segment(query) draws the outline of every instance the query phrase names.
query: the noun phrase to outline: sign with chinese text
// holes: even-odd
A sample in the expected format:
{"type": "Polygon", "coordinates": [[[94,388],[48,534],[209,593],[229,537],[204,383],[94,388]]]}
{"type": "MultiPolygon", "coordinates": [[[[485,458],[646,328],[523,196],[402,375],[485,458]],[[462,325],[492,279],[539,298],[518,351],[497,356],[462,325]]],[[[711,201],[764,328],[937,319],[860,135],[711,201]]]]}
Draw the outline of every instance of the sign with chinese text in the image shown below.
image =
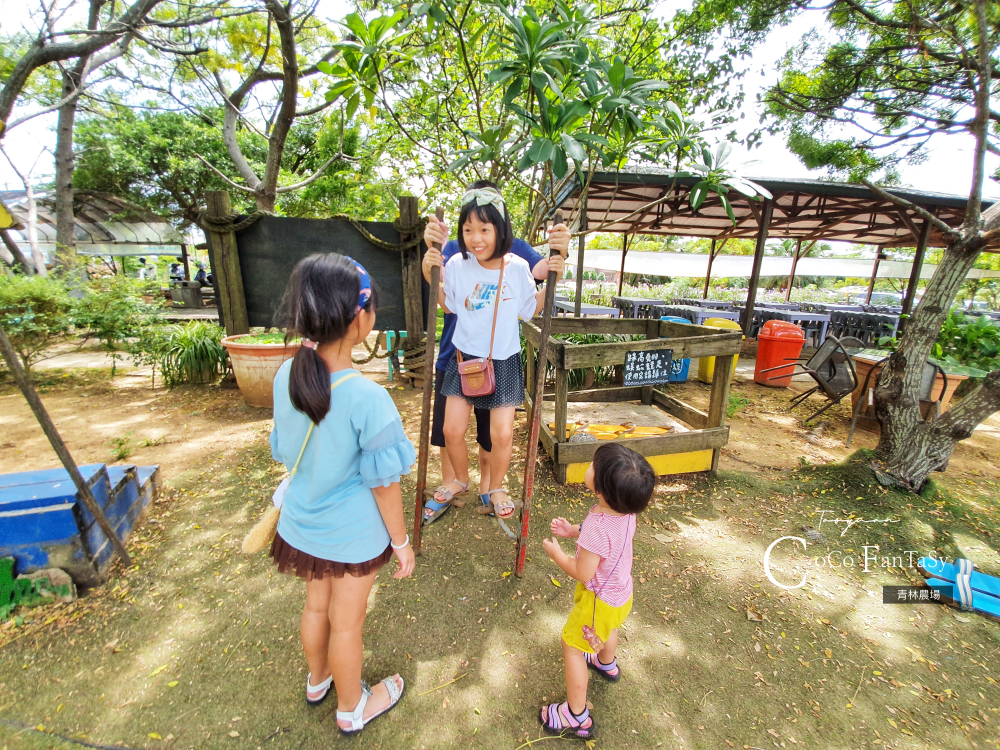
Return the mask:
{"type": "Polygon", "coordinates": [[[671,372],[673,350],[669,349],[647,351],[626,351],[624,369],[624,386],[652,385],[668,382],[671,372]]]}

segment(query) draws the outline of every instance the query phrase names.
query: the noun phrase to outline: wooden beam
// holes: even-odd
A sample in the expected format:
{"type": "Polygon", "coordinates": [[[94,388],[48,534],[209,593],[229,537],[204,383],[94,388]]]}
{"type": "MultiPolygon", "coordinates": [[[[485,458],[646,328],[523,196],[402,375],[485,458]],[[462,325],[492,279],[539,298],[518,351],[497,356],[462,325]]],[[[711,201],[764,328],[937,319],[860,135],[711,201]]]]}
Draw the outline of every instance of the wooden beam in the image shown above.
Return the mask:
{"type": "Polygon", "coordinates": [[[653,394],[653,402],[669,414],[676,417],[692,427],[698,429],[704,429],[708,423],[708,414],[697,409],[655,388],[653,394]]]}
{"type": "MultiPolygon", "coordinates": [[[[727,445],[730,427],[722,427],[638,438],[624,438],[616,440],[643,456],[652,456],[681,453],[720,448],[727,445]]],[[[592,461],[598,447],[608,441],[601,441],[597,443],[559,443],[556,447],[558,464],[583,463],[592,461]]]]}
{"type": "MultiPolygon", "coordinates": [[[[726,415],[729,398],[729,392],[735,360],[733,355],[716,357],[713,379],[711,387],[709,409],[707,417],[707,428],[722,428],[725,424],[726,415]]],[[[717,472],[721,454],[721,445],[714,448],[711,469],[713,474],[717,472]]]]}
{"type": "MultiPolygon", "coordinates": [[[[641,399],[642,386],[626,386],[573,391],[567,391],[567,401],[572,402],[607,403],[618,403],[628,401],[635,401],[641,399]]],[[[545,400],[555,400],[555,394],[545,394],[545,400]]]]}
{"type": "Polygon", "coordinates": [[[741,346],[742,335],[739,331],[723,332],[717,333],[686,338],[658,339],[644,341],[618,342],[584,345],[572,345],[566,347],[564,365],[566,369],[574,369],[584,367],[600,367],[624,363],[626,353],[632,351],[647,351],[665,348],[671,348],[676,359],[738,354],[741,346]]]}
{"type": "Polygon", "coordinates": [[[568,370],[563,368],[557,368],[555,375],[555,388],[554,399],[555,403],[554,416],[555,429],[554,433],[556,442],[562,443],[566,441],[567,415],[568,370]]]}
{"type": "MultiPolygon", "coordinates": [[[[401,261],[403,289],[404,317],[407,333],[408,344],[406,348],[415,349],[424,333],[422,290],[422,279],[420,245],[405,249],[401,253],[401,261]]],[[[419,225],[419,200],[412,196],[401,196],[399,200],[399,226],[411,227],[419,225]]],[[[405,242],[414,238],[414,233],[400,234],[400,241],[405,242]]]]}
{"type": "MultiPolygon", "coordinates": [[[[913,308],[913,304],[921,272],[931,225],[929,221],[925,221],[918,237],[918,241],[907,288],[906,295],[903,300],[902,311],[902,315],[909,315],[913,308]]],[[[905,320],[900,322],[905,324],[905,320]]]]}
{"type": "Polygon", "coordinates": [[[764,199],[764,204],[760,215],[755,252],[752,268],[743,320],[741,321],[744,334],[748,336],[753,322],[753,315],[756,295],[759,283],[761,267],[770,223],[773,211],[773,199],[764,199]]]}
{"type": "MultiPolygon", "coordinates": [[[[249,333],[249,325],[247,307],[235,233],[227,230],[219,231],[213,229],[206,232],[213,274],[218,290],[217,304],[221,320],[225,326],[227,336],[249,333]]],[[[215,218],[224,218],[232,215],[230,196],[227,191],[206,191],[207,216],[215,218]]],[[[207,226],[217,226],[211,223],[207,226]]]]}

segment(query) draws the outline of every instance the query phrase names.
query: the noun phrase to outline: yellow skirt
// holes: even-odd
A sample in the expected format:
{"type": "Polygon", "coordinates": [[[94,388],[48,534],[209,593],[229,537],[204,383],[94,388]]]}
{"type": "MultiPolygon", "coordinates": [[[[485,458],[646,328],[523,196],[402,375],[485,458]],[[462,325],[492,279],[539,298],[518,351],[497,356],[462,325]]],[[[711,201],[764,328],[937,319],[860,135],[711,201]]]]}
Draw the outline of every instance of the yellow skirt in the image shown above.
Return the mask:
{"type": "Polygon", "coordinates": [[[597,598],[594,593],[587,589],[582,582],[578,582],[574,595],[574,606],[563,629],[562,638],[568,645],[586,653],[596,653],[583,635],[583,625],[592,626],[601,640],[606,642],[612,633],[625,621],[632,607],[632,597],[623,605],[614,607],[597,598]]]}

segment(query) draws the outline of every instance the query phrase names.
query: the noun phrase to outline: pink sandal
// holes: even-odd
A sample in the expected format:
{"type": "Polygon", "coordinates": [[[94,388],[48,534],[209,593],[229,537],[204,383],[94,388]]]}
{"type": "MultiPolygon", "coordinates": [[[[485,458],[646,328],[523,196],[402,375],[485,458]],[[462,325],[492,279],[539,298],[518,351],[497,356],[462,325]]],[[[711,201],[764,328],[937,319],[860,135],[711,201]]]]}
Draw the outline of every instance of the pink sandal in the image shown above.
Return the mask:
{"type": "Polygon", "coordinates": [[[594,721],[587,707],[580,716],[574,715],[570,709],[567,702],[560,703],[552,703],[542,709],[540,719],[544,729],[551,733],[562,735],[574,735],[578,738],[588,740],[593,738],[595,727],[594,721]]]}

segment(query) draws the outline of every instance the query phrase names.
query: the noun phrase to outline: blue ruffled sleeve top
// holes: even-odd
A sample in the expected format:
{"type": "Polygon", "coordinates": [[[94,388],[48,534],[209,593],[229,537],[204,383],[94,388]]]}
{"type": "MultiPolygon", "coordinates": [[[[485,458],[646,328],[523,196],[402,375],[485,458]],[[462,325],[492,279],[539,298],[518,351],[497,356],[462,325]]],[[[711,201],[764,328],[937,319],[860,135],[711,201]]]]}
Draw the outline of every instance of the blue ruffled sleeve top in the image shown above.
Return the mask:
{"type": "MultiPolygon", "coordinates": [[[[416,459],[414,447],[405,434],[399,414],[389,393],[377,384],[356,375],[332,390],[330,411],[321,423],[314,428],[295,475],[285,494],[277,531],[284,540],[297,549],[318,558],[345,563],[362,563],[379,556],[391,542],[371,488],[387,487],[409,473],[416,459]]],[[[274,426],[270,438],[273,458],[292,470],[310,425],[310,419],[291,404],[288,387],[291,359],[283,364],[274,380],[274,426]]],[[[331,385],[352,371],[345,370],[331,374],[331,385]]]]}

